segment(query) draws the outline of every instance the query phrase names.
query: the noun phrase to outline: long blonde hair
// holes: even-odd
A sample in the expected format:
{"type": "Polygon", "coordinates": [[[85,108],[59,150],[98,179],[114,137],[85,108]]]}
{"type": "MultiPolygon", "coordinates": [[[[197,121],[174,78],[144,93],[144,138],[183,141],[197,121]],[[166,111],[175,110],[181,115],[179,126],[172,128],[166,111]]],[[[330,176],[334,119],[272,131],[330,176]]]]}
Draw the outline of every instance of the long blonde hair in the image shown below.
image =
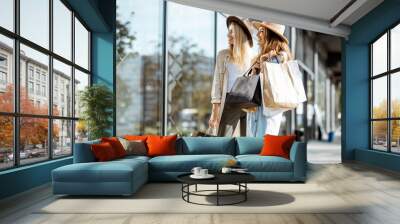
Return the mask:
{"type": "Polygon", "coordinates": [[[271,51],[275,51],[277,55],[277,56],[283,52],[287,55],[284,57],[284,61],[292,59],[292,55],[289,47],[287,43],[283,40],[275,33],[267,29],[265,29],[266,35],[266,39],[265,43],[262,47],[261,49],[260,56],[261,56],[270,52],[271,51]]]}
{"type": "Polygon", "coordinates": [[[232,62],[238,65],[242,69],[249,66],[250,62],[250,56],[249,58],[250,50],[250,43],[245,33],[241,27],[237,24],[233,22],[228,27],[232,29],[234,36],[234,43],[229,46],[231,62],[232,62]]]}

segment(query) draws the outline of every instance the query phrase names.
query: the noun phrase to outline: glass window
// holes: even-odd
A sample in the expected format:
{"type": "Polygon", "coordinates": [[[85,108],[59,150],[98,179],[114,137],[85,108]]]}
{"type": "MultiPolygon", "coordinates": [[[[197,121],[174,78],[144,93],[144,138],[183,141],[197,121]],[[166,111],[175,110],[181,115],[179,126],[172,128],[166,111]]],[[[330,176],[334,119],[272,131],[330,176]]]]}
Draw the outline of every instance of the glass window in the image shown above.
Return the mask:
{"type": "Polygon", "coordinates": [[[391,117],[398,118],[400,118],[400,92],[398,88],[400,85],[400,72],[393,74],[391,76],[391,117]]]}
{"type": "Polygon", "coordinates": [[[0,54],[0,68],[7,68],[8,61],[7,59],[7,55],[3,54],[0,54]]]}
{"type": "Polygon", "coordinates": [[[32,66],[29,66],[29,70],[28,71],[29,75],[29,79],[32,79],[33,81],[34,77],[34,71],[32,70],[34,70],[32,66]]]}
{"type": "Polygon", "coordinates": [[[226,23],[226,19],[228,16],[228,15],[218,12],[217,15],[217,52],[221,51],[219,50],[227,49],[228,47],[228,41],[227,37],[228,31],[226,23]]]}
{"type": "Polygon", "coordinates": [[[81,113],[80,100],[80,96],[82,91],[88,86],[89,86],[89,75],[77,69],[75,69],[75,117],[77,117],[79,118],[81,113]]]}
{"type": "Polygon", "coordinates": [[[14,127],[13,124],[13,117],[9,116],[0,116],[0,166],[0,170],[10,167],[12,167],[14,163],[13,140],[14,135],[13,132],[14,127]]]}
{"type": "Polygon", "coordinates": [[[72,121],[70,120],[65,120],[55,119],[57,120],[53,120],[53,132],[52,136],[53,140],[53,157],[59,157],[69,155],[73,154],[72,153],[72,121]]]}
{"type": "Polygon", "coordinates": [[[79,65],[84,68],[89,70],[89,33],[88,31],[76,17],[75,19],[75,63],[79,65]]]}
{"type": "Polygon", "coordinates": [[[116,94],[117,100],[116,108],[117,118],[117,135],[132,134],[161,134],[162,104],[162,23],[162,1],[156,0],[149,0],[145,2],[138,0],[127,1],[123,0],[117,0],[117,59],[116,80],[117,90],[116,94]],[[139,8],[144,10],[135,10],[139,8]]]}
{"type": "Polygon", "coordinates": [[[373,149],[384,151],[387,151],[387,127],[387,121],[373,121],[372,124],[372,133],[373,145],[373,149]]]}
{"type": "Polygon", "coordinates": [[[372,64],[373,76],[380,74],[387,71],[387,34],[384,34],[383,36],[379,38],[376,42],[373,43],[372,48],[373,53],[372,58],[372,64]]]}
{"type": "Polygon", "coordinates": [[[88,140],[88,131],[86,122],[83,120],[77,120],[79,121],[75,121],[75,142],[83,142],[88,140]]]}
{"type": "Polygon", "coordinates": [[[396,27],[391,30],[391,50],[390,48],[391,56],[391,69],[399,68],[400,66],[400,25],[397,25],[396,27]]]}
{"type": "Polygon", "coordinates": [[[0,83],[0,112],[14,112],[14,94],[13,71],[12,64],[8,58],[13,59],[13,40],[2,35],[0,35],[0,74],[1,78],[0,83]]]}
{"type": "MultiPolygon", "coordinates": [[[[79,92],[85,87],[89,85],[89,79],[90,75],[76,70],[77,78],[72,80],[72,72],[79,67],[89,70],[90,62],[90,32],[73,16],[74,12],[69,8],[66,1],[60,0],[0,0],[0,112],[12,113],[5,115],[0,115],[0,170],[19,165],[28,164],[49,159],[49,150],[53,149],[52,153],[54,157],[72,154],[72,130],[74,122],[73,113],[73,102],[74,94],[79,92]],[[19,42],[19,74],[14,73],[15,64],[14,45],[15,41],[19,42]],[[19,81],[19,99],[15,101],[15,76],[19,81]],[[20,124],[18,135],[12,133],[15,118],[20,124]],[[71,63],[61,62],[53,58],[53,52],[71,63]],[[19,3],[19,19],[15,16],[15,3],[19,3]],[[14,160],[13,150],[20,156],[21,160],[14,160]],[[11,31],[15,35],[4,35],[4,29],[11,31]],[[19,139],[20,145],[16,146],[12,145],[15,139],[19,139]],[[50,76],[53,80],[53,89],[50,90],[50,76]],[[48,125],[54,128],[52,133],[48,133],[48,125]],[[72,92],[75,81],[77,92],[72,92]],[[49,106],[52,106],[53,113],[49,114],[49,106]],[[51,96],[53,100],[53,105],[49,105],[51,96]],[[50,139],[52,144],[54,148],[48,146],[50,139]],[[74,25],[76,36],[72,35],[74,25]],[[71,46],[75,40],[76,49],[71,46]],[[15,107],[19,108],[18,113],[14,112],[15,107]],[[53,49],[50,49],[50,43],[53,43],[53,49]],[[76,64],[72,55],[76,55],[76,64]],[[50,9],[53,15],[50,19],[50,9]],[[54,74],[48,74],[51,69],[54,74]],[[13,30],[20,30],[18,34],[13,30]],[[16,101],[20,105],[14,105],[16,101]],[[19,21],[18,25],[13,23],[19,21]],[[49,24],[53,25],[51,30],[49,24]],[[54,63],[49,63],[50,59],[54,63]],[[35,117],[40,114],[40,118],[35,117]]],[[[80,96],[76,96],[77,104],[80,96]]]]}
{"type": "Polygon", "coordinates": [[[391,151],[396,153],[400,153],[400,120],[392,120],[391,123],[391,151]]]}
{"type": "Polygon", "coordinates": [[[72,89],[69,87],[72,85],[71,66],[65,64],[55,59],[53,61],[53,91],[54,89],[53,98],[53,115],[61,116],[66,117],[72,117],[72,89]],[[67,88],[63,88],[63,84],[57,80],[65,80],[66,83],[70,83],[67,88]],[[62,99],[61,103],[58,99],[59,94],[58,90],[60,90],[62,96],[66,98],[64,102],[64,99],[62,99]],[[61,110],[61,107],[66,107],[63,114],[61,110]]]}
{"type": "Polygon", "coordinates": [[[400,93],[397,88],[400,84],[400,72],[395,70],[400,66],[400,61],[397,56],[400,52],[400,45],[398,41],[400,37],[400,25],[398,25],[392,29],[388,31],[371,45],[372,63],[372,74],[371,81],[372,91],[371,89],[372,111],[371,127],[372,135],[372,148],[374,149],[397,153],[400,153],[400,125],[400,93]],[[390,49],[387,45],[387,38],[390,33],[390,49]],[[390,69],[388,69],[387,62],[390,61],[390,69]],[[385,72],[385,74],[377,77],[375,76],[385,72]],[[390,111],[388,111],[388,103],[390,103],[390,111]],[[387,58],[387,53],[390,52],[389,58],[387,58]],[[388,125],[390,125],[390,130],[388,130],[388,125]],[[389,82],[391,86],[387,86],[389,82]]]}
{"type": "Polygon", "coordinates": [[[71,20],[72,16],[72,12],[59,0],[53,0],[53,51],[61,56],[67,58],[65,59],[71,60],[72,34],[72,24],[71,20]]]}
{"type": "Polygon", "coordinates": [[[36,84],[36,95],[40,95],[40,84],[36,84]]]}
{"type": "Polygon", "coordinates": [[[19,151],[20,158],[20,164],[26,164],[38,162],[43,160],[47,160],[49,158],[48,147],[48,119],[40,118],[20,117],[20,153],[19,151]]]}
{"type": "Polygon", "coordinates": [[[373,107],[372,109],[373,111],[372,118],[386,118],[388,117],[387,112],[387,80],[386,76],[373,80],[372,93],[372,103],[373,107]]]}
{"type": "Polygon", "coordinates": [[[20,32],[22,36],[39,45],[45,48],[49,48],[49,0],[34,0],[36,1],[28,0],[20,0],[20,32]]]}
{"type": "Polygon", "coordinates": [[[12,31],[14,30],[14,22],[13,24],[14,16],[14,0],[1,0],[0,3],[0,26],[9,30],[12,31]]]}
{"type": "Polygon", "coordinates": [[[28,82],[29,94],[33,94],[34,92],[34,86],[33,82],[29,81],[31,82],[28,82]]]}
{"type": "Polygon", "coordinates": [[[214,65],[214,12],[206,10],[168,2],[167,25],[168,23],[167,37],[168,59],[168,109],[168,121],[167,133],[178,133],[182,135],[190,135],[191,132],[199,130],[205,131],[208,126],[208,120],[210,115],[211,107],[210,99],[214,65]]]}
{"type": "Polygon", "coordinates": [[[37,83],[35,94],[28,95],[30,94],[27,90],[26,82],[27,78],[26,69],[27,66],[31,66],[36,68],[38,81],[40,81],[41,74],[39,70],[45,72],[46,79],[45,83],[48,87],[47,73],[48,75],[48,56],[22,44],[20,53],[21,57],[20,62],[20,83],[21,81],[20,90],[20,105],[21,113],[29,114],[33,114],[48,115],[48,104],[49,100],[46,87],[43,93],[43,91],[38,83],[37,83]],[[43,101],[40,105],[34,105],[30,103],[30,99],[43,101]]]}
{"type": "Polygon", "coordinates": [[[42,86],[42,91],[41,92],[42,96],[44,96],[45,98],[46,94],[46,87],[44,86],[42,86]]]}

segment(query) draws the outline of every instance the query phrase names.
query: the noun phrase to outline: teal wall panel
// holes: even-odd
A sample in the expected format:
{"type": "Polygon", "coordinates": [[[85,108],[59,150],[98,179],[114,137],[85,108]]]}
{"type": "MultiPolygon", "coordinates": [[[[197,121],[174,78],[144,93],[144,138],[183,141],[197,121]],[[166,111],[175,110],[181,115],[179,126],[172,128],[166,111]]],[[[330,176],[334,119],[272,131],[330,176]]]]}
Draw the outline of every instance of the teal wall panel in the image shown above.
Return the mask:
{"type": "Polygon", "coordinates": [[[348,40],[343,40],[343,57],[342,61],[343,81],[342,86],[343,94],[342,145],[342,160],[356,160],[388,169],[395,170],[399,170],[400,164],[399,156],[393,155],[388,153],[384,154],[370,150],[370,125],[369,121],[370,105],[369,85],[370,65],[369,44],[390,27],[400,22],[400,0],[386,0],[356,23],[351,26],[351,33],[348,40]]]}
{"type": "Polygon", "coordinates": [[[51,171],[56,168],[62,166],[67,165],[72,163],[72,157],[57,160],[49,161],[37,164],[30,165],[10,170],[0,172],[0,182],[1,186],[0,193],[0,199],[11,196],[13,195],[47,183],[51,180],[51,171]]]}

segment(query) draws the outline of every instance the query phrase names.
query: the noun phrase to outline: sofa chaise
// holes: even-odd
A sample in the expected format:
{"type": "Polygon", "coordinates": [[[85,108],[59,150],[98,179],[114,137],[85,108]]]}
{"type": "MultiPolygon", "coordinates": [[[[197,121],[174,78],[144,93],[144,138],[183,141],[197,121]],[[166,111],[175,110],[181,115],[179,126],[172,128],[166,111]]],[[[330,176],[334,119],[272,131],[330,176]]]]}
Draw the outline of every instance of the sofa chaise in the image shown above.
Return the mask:
{"type": "Polygon", "coordinates": [[[182,137],[177,140],[176,145],[177,155],[159,156],[151,158],[146,156],[128,156],[121,159],[104,162],[96,162],[91,149],[91,144],[99,143],[99,141],[93,141],[75,144],[73,159],[73,164],[60,167],[52,171],[52,185],[54,194],[81,195],[132,195],[142,186],[149,181],[153,182],[176,181],[176,177],[181,174],[190,172],[193,167],[199,166],[208,169],[212,172],[217,172],[231,160],[236,160],[240,167],[245,168],[256,177],[257,182],[304,182],[306,178],[306,144],[301,142],[293,142],[290,153],[290,159],[273,156],[259,156],[260,151],[263,145],[263,138],[243,137],[232,138],[228,137],[182,137]]]}

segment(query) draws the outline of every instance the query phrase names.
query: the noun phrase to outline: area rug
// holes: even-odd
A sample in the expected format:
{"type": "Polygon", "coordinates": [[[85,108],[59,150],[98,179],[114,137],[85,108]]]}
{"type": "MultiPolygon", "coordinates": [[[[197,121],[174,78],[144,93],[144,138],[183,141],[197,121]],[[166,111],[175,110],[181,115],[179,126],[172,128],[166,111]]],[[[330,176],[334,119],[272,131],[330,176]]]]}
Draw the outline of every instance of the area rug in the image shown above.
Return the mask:
{"type": "MultiPolygon", "coordinates": [[[[257,184],[248,184],[249,189],[247,201],[236,205],[218,206],[209,206],[190,204],[182,200],[181,195],[181,185],[176,183],[151,183],[145,185],[134,196],[128,197],[73,197],[69,196],[57,197],[52,201],[41,207],[36,213],[73,214],[97,214],[154,213],[360,213],[360,209],[359,205],[347,202],[333,193],[318,185],[314,184],[285,184],[277,183],[267,184],[263,183],[257,184]]],[[[216,202],[215,197],[211,196],[204,197],[192,196],[190,199],[195,202],[200,203],[212,204],[216,202]]],[[[198,190],[208,190],[215,189],[215,186],[209,185],[201,185],[198,190]]],[[[241,198],[229,197],[224,197],[222,203],[228,203],[241,198]]],[[[229,190],[233,187],[224,187],[229,190]]]]}

